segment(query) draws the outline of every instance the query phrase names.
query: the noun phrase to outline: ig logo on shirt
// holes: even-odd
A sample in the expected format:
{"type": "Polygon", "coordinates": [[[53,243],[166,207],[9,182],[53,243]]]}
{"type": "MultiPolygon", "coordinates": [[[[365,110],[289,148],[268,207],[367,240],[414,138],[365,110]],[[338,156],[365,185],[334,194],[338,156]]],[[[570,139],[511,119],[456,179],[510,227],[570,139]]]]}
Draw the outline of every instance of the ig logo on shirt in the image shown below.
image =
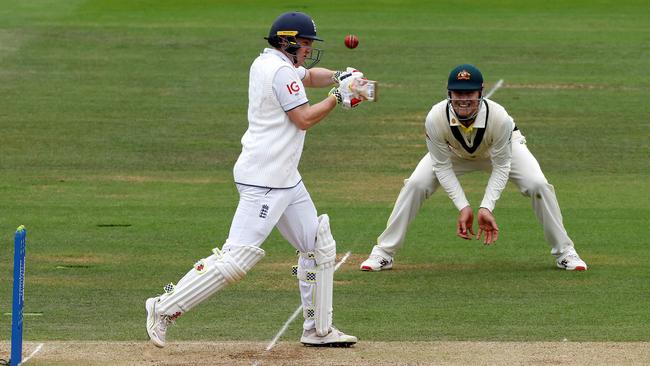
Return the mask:
{"type": "Polygon", "coordinates": [[[296,81],[294,81],[290,84],[286,85],[287,88],[290,94],[292,95],[299,92],[300,91],[300,87],[296,81]]]}

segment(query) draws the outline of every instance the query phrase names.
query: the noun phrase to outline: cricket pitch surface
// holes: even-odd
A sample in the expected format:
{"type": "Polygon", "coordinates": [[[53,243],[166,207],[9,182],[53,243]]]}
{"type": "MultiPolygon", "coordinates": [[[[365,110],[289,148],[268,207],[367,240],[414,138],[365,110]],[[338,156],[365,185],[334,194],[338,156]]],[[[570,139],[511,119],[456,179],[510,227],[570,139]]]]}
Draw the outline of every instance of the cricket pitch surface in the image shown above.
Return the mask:
{"type": "MultiPolygon", "coordinates": [[[[462,341],[412,342],[361,342],[350,348],[324,348],[304,347],[298,342],[280,342],[269,351],[264,351],[268,343],[260,342],[171,342],[163,349],[158,349],[148,342],[53,341],[43,342],[24,342],[23,359],[30,357],[24,365],[204,365],[503,365],[650,365],[650,342],[484,342],[462,341]]],[[[0,358],[8,358],[4,351],[9,349],[9,341],[2,341],[0,358]]]]}

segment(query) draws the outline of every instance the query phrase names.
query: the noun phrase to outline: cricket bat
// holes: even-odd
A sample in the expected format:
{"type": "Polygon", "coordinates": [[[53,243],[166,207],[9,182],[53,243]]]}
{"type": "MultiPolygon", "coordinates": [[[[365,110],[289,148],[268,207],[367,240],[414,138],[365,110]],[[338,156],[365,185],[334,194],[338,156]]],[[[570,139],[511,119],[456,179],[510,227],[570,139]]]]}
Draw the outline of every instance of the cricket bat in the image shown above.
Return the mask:
{"type": "Polygon", "coordinates": [[[378,82],[370,80],[363,78],[358,78],[354,80],[351,86],[353,93],[362,97],[369,102],[373,102],[377,101],[378,82]]]}

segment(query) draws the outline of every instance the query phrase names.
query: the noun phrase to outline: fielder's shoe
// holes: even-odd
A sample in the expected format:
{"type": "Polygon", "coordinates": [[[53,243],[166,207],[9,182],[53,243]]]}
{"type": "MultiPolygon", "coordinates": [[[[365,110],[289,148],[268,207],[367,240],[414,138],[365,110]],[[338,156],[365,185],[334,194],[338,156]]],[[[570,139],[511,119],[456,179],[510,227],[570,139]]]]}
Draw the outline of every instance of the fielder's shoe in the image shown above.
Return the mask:
{"type": "Polygon", "coordinates": [[[375,271],[388,270],[392,268],[393,264],[393,258],[387,259],[379,255],[371,254],[368,259],[366,259],[360,266],[361,271],[375,271]]]}
{"type": "Polygon", "coordinates": [[[167,327],[174,322],[169,316],[157,314],[156,309],[157,304],[159,301],[159,297],[146,299],[145,306],[147,313],[147,332],[150,339],[154,345],[160,348],[164,347],[166,343],[165,339],[167,327]]]}
{"type": "Polygon", "coordinates": [[[585,262],[582,260],[574,249],[570,249],[572,250],[568,250],[557,258],[556,263],[559,268],[565,269],[571,271],[575,270],[576,271],[584,271],[588,268],[585,262]]]}
{"type": "Polygon", "coordinates": [[[345,334],[332,326],[330,333],[322,337],[317,335],[315,329],[308,330],[304,330],[300,342],[306,346],[323,347],[349,347],[358,342],[357,337],[345,334]]]}

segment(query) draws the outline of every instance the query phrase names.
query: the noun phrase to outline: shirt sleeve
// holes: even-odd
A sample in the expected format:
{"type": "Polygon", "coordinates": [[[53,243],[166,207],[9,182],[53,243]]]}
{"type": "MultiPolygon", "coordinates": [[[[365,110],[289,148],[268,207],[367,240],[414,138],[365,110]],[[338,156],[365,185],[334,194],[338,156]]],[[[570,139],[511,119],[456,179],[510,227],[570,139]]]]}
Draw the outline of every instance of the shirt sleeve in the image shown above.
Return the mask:
{"type": "Polygon", "coordinates": [[[435,118],[433,110],[427,117],[425,122],[426,140],[428,150],[433,162],[434,173],[440,184],[445,190],[457,209],[460,210],[469,205],[468,201],[460,183],[453,169],[451,158],[452,153],[449,148],[446,141],[444,132],[440,127],[446,128],[446,126],[440,126],[435,123],[435,118]]]}
{"type": "Polygon", "coordinates": [[[306,77],[307,71],[307,69],[302,66],[299,67],[295,69],[295,70],[299,77],[301,81],[302,80],[306,77]]]}
{"type": "MultiPolygon", "coordinates": [[[[281,67],[276,73],[273,82],[273,90],[277,99],[285,112],[293,109],[303,104],[308,103],[308,100],[306,96],[305,89],[300,76],[300,69],[293,69],[290,67],[281,67]]],[[[302,78],[306,74],[302,71],[302,78]]]]}
{"type": "Polygon", "coordinates": [[[511,167],[512,153],[511,139],[514,126],[514,121],[507,113],[505,119],[494,131],[494,138],[493,143],[489,150],[492,167],[492,171],[486,189],[485,194],[480,206],[493,211],[497,201],[499,198],[507,183],[511,167]]]}

